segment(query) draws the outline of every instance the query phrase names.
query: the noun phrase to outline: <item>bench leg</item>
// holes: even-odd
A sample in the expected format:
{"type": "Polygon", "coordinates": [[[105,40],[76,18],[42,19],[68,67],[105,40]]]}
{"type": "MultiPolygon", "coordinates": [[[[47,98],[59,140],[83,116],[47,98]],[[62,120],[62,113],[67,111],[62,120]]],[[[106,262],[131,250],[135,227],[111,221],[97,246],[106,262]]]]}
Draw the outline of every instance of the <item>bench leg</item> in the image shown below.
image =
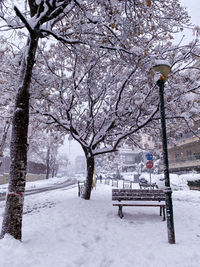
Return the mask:
{"type": "Polygon", "coordinates": [[[165,207],[162,208],[163,212],[163,221],[167,220],[166,219],[165,212],[165,207]]]}
{"type": "Polygon", "coordinates": [[[78,184],[78,197],[80,197],[80,186],[78,184]]]}
{"type": "Polygon", "coordinates": [[[122,219],[123,218],[122,207],[123,206],[119,206],[118,213],[119,217],[122,219]]]}
{"type": "Polygon", "coordinates": [[[160,205],[160,216],[162,216],[162,207],[160,205]]]}

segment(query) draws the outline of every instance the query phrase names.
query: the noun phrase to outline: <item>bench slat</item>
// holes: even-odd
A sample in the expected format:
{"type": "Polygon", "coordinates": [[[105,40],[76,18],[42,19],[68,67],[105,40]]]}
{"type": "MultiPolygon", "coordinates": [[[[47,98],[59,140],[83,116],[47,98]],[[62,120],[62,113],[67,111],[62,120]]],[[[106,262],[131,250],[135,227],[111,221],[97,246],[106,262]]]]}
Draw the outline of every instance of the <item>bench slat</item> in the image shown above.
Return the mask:
{"type": "Polygon", "coordinates": [[[157,189],[112,189],[113,194],[115,191],[116,193],[121,192],[121,193],[124,192],[128,193],[129,192],[135,193],[139,192],[137,193],[142,193],[146,192],[147,194],[147,192],[152,193],[150,192],[155,193],[163,193],[163,190],[157,189]]]}
{"type": "Polygon", "coordinates": [[[158,192],[154,193],[150,192],[151,193],[147,192],[140,192],[142,193],[138,192],[140,193],[136,192],[137,193],[131,192],[126,192],[128,193],[121,192],[117,193],[115,192],[111,195],[116,196],[140,196],[144,195],[149,196],[155,195],[156,196],[161,196],[165,195],[164,192],[160,193],[159,192],[157,193],[158,192]]]}
{"type": "Polygon", "coordinates": [[[144,206],[155,207],[165,207],[165,204],[155,204],[157,203],[153,204],[148,204],[150,203],[142,204],[135,203],[133,204],[127,204],[123,203],[125,204],[113,204],[113,206],[142,206],[146,207],[144,206]]]}
{"type": "Polygon", "coordinates": [[[129,196],[125,197],[124,196],[120,196],[114,197],[113,195],[112,200],[115,201],[141,201],[139,200],[144,201],[165,201],[165,197],[166,196],[162,197],[157,196],[159,197],[154,196],[150,197],[146,196],[137,196],[139,197],[135,196],[133,197],[129,196]]]}
{"type": "Polygon", "coordinates": [[[146,198],[153,199],[157,199],[161,198],[165,199],[165,193],[161,190],[144,190],[126,189],[122,189],[124,190],[118,189],[112,189],[112,198],[115,199],[130,199],[135,198],[137,199],[142,198],[142,199],[146,198]]]}

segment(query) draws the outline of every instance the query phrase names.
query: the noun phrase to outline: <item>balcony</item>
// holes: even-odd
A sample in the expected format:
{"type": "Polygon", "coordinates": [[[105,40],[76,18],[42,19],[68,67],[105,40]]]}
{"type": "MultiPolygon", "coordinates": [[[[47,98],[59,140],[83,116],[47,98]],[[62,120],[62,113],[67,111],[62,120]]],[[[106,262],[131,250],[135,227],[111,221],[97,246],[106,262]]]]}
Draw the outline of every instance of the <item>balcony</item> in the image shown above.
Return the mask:
{"type": "Polygon", "coordinates": [[[193,157],[188,159],[182,159],[181,161],[181,159],[174,161],[169,161],[169,167],[170,171],[174,171],[179,170],[179,171],[184,170],[189,170],[200,169],[200,158],[193,157]]]}

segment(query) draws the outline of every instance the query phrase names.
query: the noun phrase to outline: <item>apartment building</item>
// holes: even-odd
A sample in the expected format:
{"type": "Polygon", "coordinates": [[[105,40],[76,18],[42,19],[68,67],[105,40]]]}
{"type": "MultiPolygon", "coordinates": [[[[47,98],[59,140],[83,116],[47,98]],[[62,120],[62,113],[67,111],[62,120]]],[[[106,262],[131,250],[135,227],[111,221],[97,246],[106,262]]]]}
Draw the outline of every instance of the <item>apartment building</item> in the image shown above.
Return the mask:
{"type": "Polygon", "coordinates": [[[168,147],[169,161],[169,168],[171,172],[195,171],[200,172],[200,120],[196,120],[195,124],[192,130],[185,133],[180,137],[176,140],[176,145],[169,145],[168,147]]]}

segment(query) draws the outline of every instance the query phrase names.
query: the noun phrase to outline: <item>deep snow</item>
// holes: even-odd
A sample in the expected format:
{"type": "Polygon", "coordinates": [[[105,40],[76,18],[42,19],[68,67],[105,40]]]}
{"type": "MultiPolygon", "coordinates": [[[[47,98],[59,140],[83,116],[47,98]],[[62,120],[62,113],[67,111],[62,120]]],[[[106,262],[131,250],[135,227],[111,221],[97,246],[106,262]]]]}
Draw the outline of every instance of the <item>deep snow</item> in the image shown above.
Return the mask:
{"type": "MultiPolygon", "coordinates": [[[[117,267],[196,267],[200,266],[200,214],[199,210],[200,202],[200,191],[192,191],[188,190],[174,191],[173,195],[174,217],[176,240],[176,244],[172,245],[167,242],[167,224],[160,218],[158,208],[132,207],[124,208],[124,218],[120,219],[117,214],[117,208],[112,206],[111,195],[112,186],[97,183],[97,189],[92,191],[92,197],[89,202],[77,197],[77,188],[73,188],[68,190],[65,188],[25,197],[25,204],[23,222],[23,242],[16,241],[12,237],[7,236],[0,241],[0,267],[7,267],[117,267]]],[[[4,202],[0,202],[0,222],[1,224],[4,202]]],[[[41,182],[34,182],[35,187],[39,187],[41,182]]],[[[51,182],[55,180],[52,179],[41,183],[51,182]]]]}

